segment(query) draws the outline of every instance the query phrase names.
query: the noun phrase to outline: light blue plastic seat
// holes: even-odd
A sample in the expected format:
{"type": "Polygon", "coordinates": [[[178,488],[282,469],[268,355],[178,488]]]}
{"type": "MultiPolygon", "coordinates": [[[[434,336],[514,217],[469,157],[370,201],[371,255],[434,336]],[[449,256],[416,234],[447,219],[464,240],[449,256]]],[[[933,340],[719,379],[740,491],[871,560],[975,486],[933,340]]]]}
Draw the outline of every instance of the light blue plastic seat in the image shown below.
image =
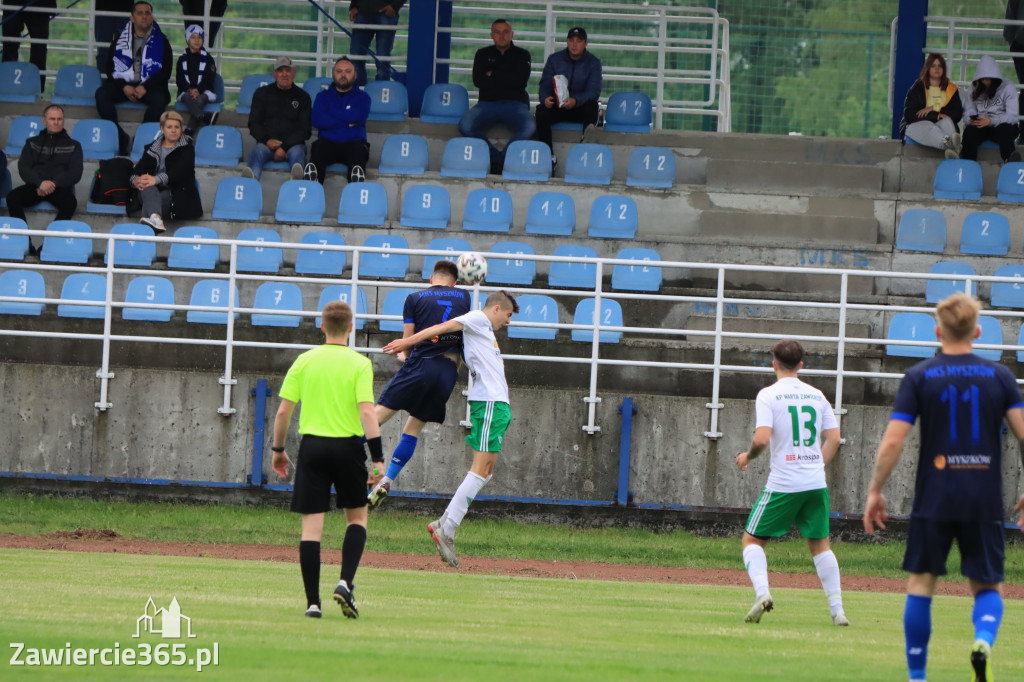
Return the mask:
{"type": "Polygon", "coordinates": [[[197,134],[195,142],[195,166],[224,166],[235,167],[240,163],[242,156],[242,139],[238,128],[222,125],[203,126],[197,134]]]}
{"type": "Polygon", "coordinates": [[[402,175],[424,175],[427,169],[429,158],[427,141],[422,136],[410,134],[393,134],[386,138],[382,147],[380,163],[378,169],[381,174],[402,175]]]}
{"type": "Polygon", "coordinates": [[[1010,162],[1003,165],[999,173],[997,183],[997,200],[1001,202],[1024,203],[1024,163],[1020,162],[1010,162]]]}
{"type": "Polygon", "coordinates": [[[674,184],[676,173],[676,165],[674,153],[669,148],[648,146],[635,148],[631,154],[627,170],[626,185],[634,187],[661,188],[671,188],[674,184]]]}
{"type": "MultiPolygon", "coordinates": [[[[227,309],[229,305],[229,284],[227,280],[199,280],[193,286],[189,306],[197,306],[214,307],[227,309]]],[[[228,312],[189,310],[186,315],[186,322],[206,324],[228,324],[228,312]]],[[[240,307],[237,287],[231,287],[235,309],[240,307]]],[[[232,314],[235,320],[239,320],[240,314],[237,310],[232,314]]]]}
{"type": "MultiPolygon", "coordinates": [[[[935,320],[931,315],[923,313],[904,312],[893,315],[890,320],[886,336],[887,340],[894,342],[901,341],[935,341],[935,320]]],[[[902,357],[925,358],[933,357],[937,347],[913,346],[901,345],[894,343],[886,344],[886,354],[890,356],[902,357]]]]}
{"type": "Polygon", "coordinates": [[[41,116],[35,115],[22,115],[15,118],[11,124],[6,145],[4,151],[7,156],[20,156],[28,139],[38,134],[44,127],[41,116]]]}
{"type": "Polygon", "coordinates": [[[965,254],[990,255],[1007,255],[1010,244],[1010,231],[1008,218],[1002,214],[987,212],[974,212],[965,217],[961,232],[960,253],[965,254]]]}
{"type": "MultiPolygon", "coordinates": [[[[1016,345],[1020,346],[1024,346],[1024,324],[1022,324],[1020,330],[1018,337],[1017,343],[1016,345]]],[[[1016,358],[1018,363],[1024,363],[1024,350],[1018,350],[1016,353],[1016,358]]]]}
{"type": "MultiPolygon", "coordinates": [[[[351,305],[350,297],[351,293],[351,285],[332,285],[325,287],[320,296],[317,308],[321,312],[327,303],[337,300],[347,303],[351,305]]],[[[366,292],[362,287],[358,287],[356,311],[357,318],[355,326],[357,330],[362,330],[365,326],[367,310],[368,309],[366,292]]],[[[320,328],[322,317],[316,316],[314,323],[317,328],[320,328]]]]}
{"type": "Polygon", "coordinates": [[[274,78],[271,74],[266,73],[262,74],[253,74],[245,76],[241,83],[235,113],[242,115],[248,115],[251,111],[252,100],[256,90],[266,84],[274,82],[274,78]]]}
{"type": "MultiPolygon", "coordinates": [[[[46,298],[45,283],[42,275],[39,271],[6,270],[0,274],[0,296],[27,298],[46,298]]],[[[45,303],[0,301],[0,314],[30,315],[39,316],[45,307],[45,303]]]]}
{"type": "MultiPolygon", "coordinates": [[[[207,103],[203,109],[205,113],[219,112],[223,109],[225,97],[225,87],[223,79],[220,73],[216,73],[214,77],[213,92],[216,97],[216,101],[207,103]]],[[[183,101],[178,100],[174,105],[174,109],[179,112],[188,112],[188,107],[183,101]]]]}
{"type": "MultiPolygon", "coordinates": [[[[550,265],[548,286],[584,289],[594,289],[597,283],[596,272],[596,263],[576,263],[552,261],[550,265]]],[[[589,258],[597,258],[597,251],[591,247],[582,245],[562,245],[555,248],[552,255],[558,257],[589,258]]]]}
{"type": "Polygon", "coordinates": [[[1001,277],[1011,277],[1021,280],[1021,283],[993,282],[991,286],[991,306],[1024,309],[1024,266],[1018,265],[1005,265],[996,269],[993,275],[1001,277]]]}
{"type": "Polygon", "coordinates": [[[451,215],[450,197],[447,190],[443,187],[436,185],[415,185],[408,187],[403,198],[400,220],[400,226],[433,229],[446,229],[450,221],[451,215]]]}
{"type": "MultiPolygon", "coordinates": [[[[175,242],[171,244],[168,260],[168,267],[177,269],[200,270],[214,270],[220,260],[220,249],[218,245],[196,243],[192,244],[175,242]]],[[[217,239],[219,235],[212,229],[207,227],[193,226],[184,226],[176,230],[173,237],[184,239],[217,239]]]]}
{"type": "Polygon", "coordinates": [[[958,159],[947,159],[940,162],[936,170],[933,194],[936,199],[973,200],[980,200],[983,186],[981,168],[977,161],[958,159]]]}
{"type": "Polygon", "coordinates": [[[923,251],[940,253],[944,250],[946,243],[946,220],[941,212],[931,209],[908,209],[902,215],[897,229],[896,242],[896,248],[902,250],[923,251]]]}
{"type": "Polygon", "coordinates": [[[262,212],[263,200],[260,182],[254,178],[240,177],[227,177],[220,180],[217,187],[212,214],[212,218],[220,220],[229,220],[258,221],[262,212]]]}
{"type": "Polygon", "coordinates": [[[596,198],[591,209],[588,230],[588,237],[597,238],[634,239],[638,226],[638,215],[637,206],[633,198],[622,196],[604,196],[596,198]]]}
{"type": "Polygon", "coordinates": [[[571,147],[566,157],[564,181],[568,183],[600,185],[607,185],[611,184],[614,168],[612,150],[607,146],[602,144],[580,143],[571,147]]]}
{"type": "MultiPolygon", "coordinates": [[[[86,264],[93,253],[93,243],[91,239],[84,238],[45,236],[43,242],[40,257],[40,261],[79,264],[86,264]]],[[[57,220],[50,223],[45,230],[49,232],[77,232],[91,235],[91,229],[88,224],[75,220],[57,220]]]]}
{"type": "Polygon", "coordinates": [[[611,287],[615,290],[621,290],[651,292],[657,292],[660,288],[662,280],[662,268],[647,263],[660,262],[660,255],[654,249],[638,248],[627,248],[619,251],[615,258],[641,261],[645,264],[629,265],[613,265],[611,287]]]}
{"type": "Polygon", "coordinates": [[[326,201],[323,185],[317,182],[309,180],[288,180],[282,184],[279,191],[275,216],[276,221],[284,223],[318,223],[322,222],[326,209],[326,201]]]}
{"type": "Polygon", "coordinates": [[[480,188],[471,191],[467,197],[462,228],[467,231],[509,232],[513,221],[513,212],[511,195],[507,191],[499,189],[480,188]]]}
{"type": "Polygon", "coordinates": [[[386,189],[378,183],[370,182],[348,183],[343,189],[339,203],[338,216],[338,224],[349,225],[384,226],[387,221],[389,208],[386,189]]]}
{"type": "Polygon", "coordinates": [[[489,152],[486,142],[482,139],[462,137],[451,138],[446,144],[442,158],[440,173],[441,177],[450,177],[484,179],[489,172],[490,165],[489,152]]]}
{"type": "Polygon", "coordinates": [[[38,69],[34,64],[27,62],[2,62],[0,66],[0,102],[35,103],[41,92],[40,74],[38,69]]]}
{"type": "MultiPolygon", "coordinates": [[[[345,268],[346,264],[346,252],[330,250],[308,250],[302,249],[297,252],[295,264],[295,274],[311,274],[340,276],[345,268]]],[[[345,241],[341,235],[333,232],[308,232],[301,237],[300,244],[318,244],[326,246],[345,246],[345,241]]]]}
{"type": "MultiPolygon", "coordinates": [[[[408,254],[398,254],[386,252],[365,252],[360,254],[359,277],[400,278],[404,278],[409,271],[410,258],[408,254]]],[[[408,249],[408,243],[403,237],[393,234],[376,234],[368,236],[362,246],[388,249],[408,249]]]]}
{"type": "MultiPolygon", "coordinates": [[[[237,250],[237,262],[236,271],[243,272],[277,273],[283,264],[283,249],[271,246],[239,246],[237,250]]],[[[249,228],[241,231],[236,238],[241,241],[255,241],[270,244],[278,244],[282,242],[280,234],[274,230],[262,228],[249,228]]]]}
{"type": "MultiPolygon", "coordinates": [[[[168,279],[163,277],[149,276],[140,276],[132,279],[129,283],[125,297],[125,303],[136,303],[148,305],[175,305],[174,284],[168,279]]],[[[170,309],[123,307],[122,312],[123,319],[128,320],[163,322],[169,322],[175,312],[170,309]]]]}
{"type": "MultiPolygon", "coordinates": [[[[1002,326],[998,318],[986,315],[979,315],[978,324],[981,330],[980,335],[975,344],[988,344],[1001,345],[1004,343],[1002,326]]],[[[994,362],[1001,362],[1003,351],[998,349],[988,349],[974,348],[973,352],[979,356],[990,360],[994,362]]]]}
{"type": "Polygon", "coordinates": [[[86,206],[86,213],[107,215],[126,216],[126,206],[119,204],[95,203],[91,198],[98,178],[93,177],[90,184],[86,206]]]}
{"type": "Polygon", "coordinates": [[[453,255],[445,257],[433,255],[424,256],[424,260],[421,275],[424,280],[429,280],[433,273],[434,266],[438,260],[447,260],[454,263],[462,253],[472,251],[473,249],[469,242],[460,238],[435,238],[427,246],[427,250],[447,251],[453,255]]]}
{"type": "Polygon", "coordinates": [[[141,123],[135,133],[133,140],[133,145],[130,153],[130,157],[132,161],[137,163],[145,152],[146,148],[161,135],[159,122],[153,121],[141,123]]]}
{"type": "Polygon", "coordinates": [[[379,331],[396,332],[400,333],[404,332],[404,305],[407,298],[410,294],[415,293],[419,289],[407,288],[400,288],[391,290],[386,293],[382,307],[381,314],[398,316],[401,319],[395,320],[379,320],[379,331]]]}
{"type": "Polygon", "coordinates": [[[525,233],[530,234],[561,236],[570,236],[574,230],[576,222],[575,205],[573,198],[567,194],[555,192],[539,192],[531,197],[528,208],[525,226],[525,233]]]}
{"type": "Polygon", "coordinates": [[[117,156],[119,149],[119,138],[117,125],[110,120],[94,119],[81,119],[75,124],[70,136],[82,145],[83,156],[84,160],[103,160],[117,156]]]}
{"type": "Polygon", "coordinates": [[[526,140],[518,140],[510,143],[505,152],[505,158],[502,175],[505,180],[547,182],[551,176],[551,151],[547,144],[538,141],[526,140]]]}
{"type": "Polygon", "coordinates": [[[519,312],[512,315],[511,324],[507,328],[507,333],[510,338],[549,340],[555,339],[558,332],[558,328],[525,327],[517,326],[516,322],[547,323],[559,323],[559,311],[557,302],[551,296],[528,294],[519,296],[515,299],[519,307],[519,312]]]}
{"type": "MultiPolygon", "coordinates": [[[[926,285],[926,302],[935,304],[955,293],[966,291],[967,280],[929,279],[926,285]]],[[[970,264],[951,261],[939,261],[930,268],[930,274],[975,275],[975,270],[970,264]]],[[[976,295],[976,288],[971,292],[976,295]]]]}
{"type": "MultiPolygon", "coordinates": [[[[292,312],[300,312],[304,310],[301,290],[298,285],[288,282],[266,282],[259,286],[255,295],[253,308],[292,312]]],[[[252,313],[250,322],[253,326],[298,327],[303,319],[302,315],[292,315],[264,313],[252,313]]]]}
{"type": "Polygon", "coordinates": [[[605,113],[604,131],[611,132],[650,133],[653,122],[653,111],[650,97],[640,92],[615,92],[609,98],[605,113]]]}
{"type": "Polygon", "coordinates": [[[424,93],[421,106],[420,121],[426,123],[457,124],[469,108],[469,100],[466,88],[458,84],[448,83],[435,83],[427,87],[424,93]]]}
{"type": "Polygon", "coordinates": [[[408,109],[408,94],[405,86],[397,81],[370,81],[363,90],[371,97],[371,105],[368,120],[373,121],[395,121],[400,122],[405,120],[408,109]]]}
{"type": "MultiPolygon", "coordinates": [[[[614,326],[619,327],[624,326],[621,307],[617,300],[603,298],[601,302],[600,321],[601,326],[614,326]]],[[[581,324],[594,325],[595,298],[586,298],[579,302],[575,311],[573,324],[581,324]]],[[[619,343],[622,335],[621,331],[601,330],[598,335],[600,343],[619,343]]],[[[593,342],[593,331],[589,329],[573,329],[571,336],[573,341],[586,342],[593,342]]]]}
{"type": "MultiPolygon", "coordinates": [[[[114,247],[114,265],[125,267],[151,267],[156,254],[156,243],[152,241],[116,240],[114,247]]],[[[140,224],[127,223],[113,226],[110,234],[142,236],[153,237],[153,230],[147,226],[140,224]]],[[[108,262],[110,247],[108,243],[107,249],[104,254],[104,263],[108,262]]]]}
{"type": "Polygon", "coordinates": [[[528,259],[518,259],[513,256],[528,254],[533,256],[535,252],[530,245],[523,242],[511,241],[503,241],[495,244],[489,251],[495,253],[501,253],[508,254],[513,257],[505,258],[489,257],[488,262],[488,270],[486,280],[488,284],[497,284],[531,286],[536,274],[536,261],[528,259]]]}
{"type": "MultiPolygon", "coordinates": [[[[332,77],[328,76],[323,76],[319,77],[314,77],[307,80],[302,84],[302,88],[310,97],[314,101],[320,92],[330,87],[333,81],[332,77]]],[[[273,82],[273,77],[270,81],[273,82]]]]}
{"type": "MultiPolygon", "coordinates": [[[[106,297],[106,278],[102,275],[90,273],[72,273],[65,278],[60,295],[61,299],[66,300],[96,302],[104,302],[106,297]]],[[[95,319],[103,319],[105,314],[105,306],[82,305],[62,303],[57,306],[57,313],[59,317],[65,317],[95,319]]]]}
{"type": "Polygon", "coordinates": [[[0,260],[17,261],[22,261],[29,250],[29,238],[27,234],[18,234],[22,230],[27,230],[27,224],[23,220],[3,215],[0,219],[0,260]]]}

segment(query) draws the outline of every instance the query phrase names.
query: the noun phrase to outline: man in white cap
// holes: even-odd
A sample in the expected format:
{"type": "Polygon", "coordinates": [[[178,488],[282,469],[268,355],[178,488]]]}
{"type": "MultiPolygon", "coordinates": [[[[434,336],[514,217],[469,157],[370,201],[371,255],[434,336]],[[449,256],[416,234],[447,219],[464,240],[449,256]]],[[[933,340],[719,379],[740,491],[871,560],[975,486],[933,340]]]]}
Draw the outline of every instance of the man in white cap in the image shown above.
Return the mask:
{"type": "Polygon", "coordinates": [[[247,166],[243,170],[243,175],[259,179],[265,164],[271,161],[287,161],[293,179],[302,179],[306,157],[305,143],[312,133],[311,119],[312,103],[309,95],[301,88],[294,84],[295,70],[289,57],[279,57],[273,64],[274,81],[259,88],[254,93],[248,121],[249,132],[257,143],[250,155],[247,166]]]}

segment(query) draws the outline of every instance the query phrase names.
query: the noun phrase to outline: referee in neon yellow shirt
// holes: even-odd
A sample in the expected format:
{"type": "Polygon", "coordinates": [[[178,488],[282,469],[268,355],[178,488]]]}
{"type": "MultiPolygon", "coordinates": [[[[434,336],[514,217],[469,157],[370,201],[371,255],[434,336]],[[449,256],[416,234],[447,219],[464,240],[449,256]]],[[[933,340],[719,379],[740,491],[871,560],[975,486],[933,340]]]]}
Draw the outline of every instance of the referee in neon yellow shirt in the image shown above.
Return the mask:
{"type": "Polygon", "coordinates": [[[282,479],[287,478],[290,461],[284,445],[294,407],[300,402],[299,431],[302,436],[295,476],[291,510],[302,515],[302,531],[299,549],[300,566],[307,599],[306,617],[321,618],[321,606],[319,594],[321,540],[326,512],[330,509],[331,485],[337,492],[337,507],[345,510],[348,525],[342,547],[341,575],[333,596],[347,618],[357,618],[353,580],[365,547],[367,515],[367,486],[376,484],[383,474],[383,466],[374,467],[372,476],[367,475],[363,434],[374,464],[383,464],[383,456],[379,426],[374,409],[372,361],[348,347],[348,339],[352,331],[353,315],[349,305],[338,300],[326,305],[321,314],[325,344],[300,355],[289,369],[280,391],[281,403],[275,419],[273,445],[273,470],[282,479]]]}

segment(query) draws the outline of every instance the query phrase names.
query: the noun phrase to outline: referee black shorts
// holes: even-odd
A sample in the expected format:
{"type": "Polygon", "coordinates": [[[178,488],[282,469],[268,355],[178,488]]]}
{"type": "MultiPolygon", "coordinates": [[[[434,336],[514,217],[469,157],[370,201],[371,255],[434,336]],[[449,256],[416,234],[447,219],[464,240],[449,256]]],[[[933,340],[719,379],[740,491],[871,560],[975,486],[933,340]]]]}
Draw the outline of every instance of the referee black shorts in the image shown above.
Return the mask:
{"type": "Polygon", "coordinates": [[[337,508],[357,508],[367,505],[367,475],[365,449],[360,437],[354,436],[342,438],[302,435],[296,469],[291,511],[304,514],[329,512],[331,487],[337,491],[337,508]]]}

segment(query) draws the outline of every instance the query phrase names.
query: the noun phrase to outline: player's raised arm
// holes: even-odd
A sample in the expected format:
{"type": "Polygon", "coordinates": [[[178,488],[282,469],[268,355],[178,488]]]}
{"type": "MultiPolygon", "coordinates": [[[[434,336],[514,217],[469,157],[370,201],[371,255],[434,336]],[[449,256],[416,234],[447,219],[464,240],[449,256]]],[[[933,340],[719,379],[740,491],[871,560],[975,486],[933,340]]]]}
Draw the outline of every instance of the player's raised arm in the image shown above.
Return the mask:
{"type": "Polygon", "coordinates": [[[888,519],[885,507],[885,499],[881,491],[899,459],[905,439],[914,424],[898,419],[892,419],[886,429],[878,450],[868,494],[863,520],[864,530],[872,535],[876,526],[881,529],[885,529],[884,522],[888,519]]]}
{"type": "Polygon", "coordinates": [[[393,340],[381,349],[386,353],[393,354],[411,348],[422,341],[448,333],[460,331],[464,328],[463,324],[455,320],[448,320],[448,321],[438,324],[423,330],[411,336],[393,340]]]}

